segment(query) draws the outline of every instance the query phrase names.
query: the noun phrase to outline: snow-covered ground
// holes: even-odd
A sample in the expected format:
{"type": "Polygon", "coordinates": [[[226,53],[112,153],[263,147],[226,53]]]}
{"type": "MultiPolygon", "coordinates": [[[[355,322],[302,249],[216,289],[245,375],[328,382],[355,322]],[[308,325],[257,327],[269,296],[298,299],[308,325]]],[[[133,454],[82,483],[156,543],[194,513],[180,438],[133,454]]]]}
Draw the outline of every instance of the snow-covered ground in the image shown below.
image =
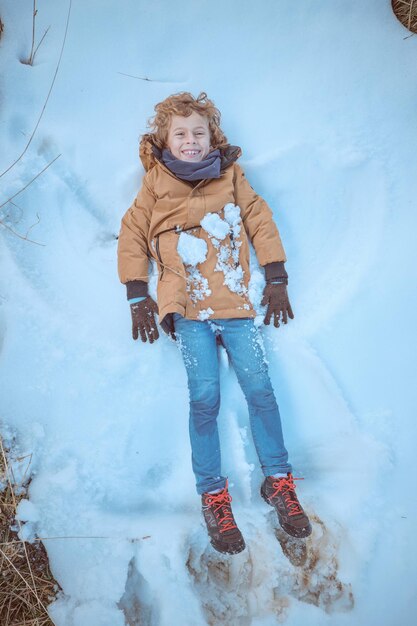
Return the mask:
{"type": "Polygon", "coordinates": [[[19,507],[25,537],[43,536],[54,574],[64,593],[49,609],[56,626],[151,626],[247,625],[410,626],[417,621],[416,562],[416,337],[417,128],[416,118],[417,40],[393,17],[389,0],[261,0],[153,0],[79,0],[38,3],[37,38],[50,26],[32,67],[19,62],[31,52],[32,1],[3,2],[0,14],[6,28],[0,42],[1,81],[0,172],[19,156],[35,127],[56,70],[71,5],[68,31],[59,71],[39,127],[24,157],[1,180],[1,205],[59,155],[58,159],[23,192],[1,208],[0,294],[1,432],[7,443],[15,436],[21,454],[31,454],[29,501],[19,507]],[[238,556],[223,558],[208,547],[192,476],[188,435],[188,398],[185,374],[177,347],[165,335],[153,345],[132,342],[129,310],[116,271],[116,241],[120,220],[138,190],[143,172],[137,157],[138,142],[156,103],[175,91],[207,92],[222,112],[222,126],[230,142],[243,148],[241,163],[251,184],[272,206],[288,257],[289,291],[296,318],[285,328],[264,330],[271,376],[281,409],[287,445],[296,475],[306,478],[297,489],[315,525],[304,565],[291,564],[275,537],[273,512],[267,510],[258,493],[261,476],[250,435],[245,402],[234,376],[222,358],[222,407],[220,421],[224,469],[230,480],[235,514],[249,547],[238,556]]]}

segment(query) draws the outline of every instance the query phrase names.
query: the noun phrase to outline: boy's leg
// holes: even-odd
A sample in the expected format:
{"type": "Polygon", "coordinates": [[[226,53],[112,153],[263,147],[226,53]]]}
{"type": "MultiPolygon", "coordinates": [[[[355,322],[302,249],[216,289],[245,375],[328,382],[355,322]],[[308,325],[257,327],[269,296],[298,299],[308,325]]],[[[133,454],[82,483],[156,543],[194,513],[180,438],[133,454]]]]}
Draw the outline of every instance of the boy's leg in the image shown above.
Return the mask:
{"type": "Polygon", "coordinates": [[[221,474],[221,457],[217,421],[220,405],[220,395],[219,372],[216,339],[215,334],[207,323],[185,319],[177,314],[174,314],[175,333],[187,372],[190,397],[190,419],[189,426],[192,451],[192,465],[196,480],[197,493],[201,494],[202,510],[211,544],[219,552],[229,554],[237,554],[245,548],[245,543],[242,535],[236,524],[230,505],[232,499],[228,492],[227,481],[221,474]]]}
{"type": "Polygon", "coordinates": [[[217,421],[220,405],[220,395],[219,370],[215,335],[207,323],[186,319],[174,313],[174,321],[177,343],[182,354],[187,373],[190,403],[189,424],[189,429],[192,452],[192,465],[196,480],[197,493],[201,494],[218,489],[223,489],[226,484],[226,478],[221,475],[221,456],[217,421]]]}
{"type": "Polygon", "coordinates": [[[261,488],[261,494],[267,503],[275,508],[281,527],[290,535],[299,538],[304,538],[310,535],[312,531],[308,517],[299,502],[295,490],[294,478],[291,473],[291,466],[288,462],[288,454],[284,444],[279,410],[270,381],[263,351],[262,339],[251,318],[244,320],[224,320],[222,336],[248,404],[253,437],[265,478],[261,488]],[[280,473],[285,475],[280,477],[274,477],[280,473]]]}
{"type": "Polygon", "coordinates": [[[264,475],[269,476],[279,473],[285,474],[291,471],[291,466],[288,461],[288,453],[285,447],[279,410],[268,373],[267,365],[265,361],[260,333],[256,328],[252,319],[228,319],[218,321],[222,328],[221,335],[227,351],[248,404],[251,429],[254,442],[264,475]]]}

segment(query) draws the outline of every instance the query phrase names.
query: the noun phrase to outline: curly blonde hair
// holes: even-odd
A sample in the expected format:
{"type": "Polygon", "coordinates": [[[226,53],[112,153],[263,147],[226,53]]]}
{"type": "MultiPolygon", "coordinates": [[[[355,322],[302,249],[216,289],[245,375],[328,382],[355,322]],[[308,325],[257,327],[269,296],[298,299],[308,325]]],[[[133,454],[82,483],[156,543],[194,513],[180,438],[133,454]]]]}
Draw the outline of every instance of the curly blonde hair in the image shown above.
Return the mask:
{"type": "Polygon", "coordinates": [[[220,112],[215,106],[213,101],[208,98],[206,92],[201,92],[195,99],[190,92],[181,92],[170,96],[155,106],[156,115],[149,119],[148,125],[152,131],[152,136],[156,145],[161,149],[166,146],[170,122],[173,115],[180,115],[186,117],[190,116],[194,111],[207,118],[210,132],[211,145],[215,148],[219,148],[228,144],[227,139],[220,127],[220,122],[221,116],[220,112]]]}

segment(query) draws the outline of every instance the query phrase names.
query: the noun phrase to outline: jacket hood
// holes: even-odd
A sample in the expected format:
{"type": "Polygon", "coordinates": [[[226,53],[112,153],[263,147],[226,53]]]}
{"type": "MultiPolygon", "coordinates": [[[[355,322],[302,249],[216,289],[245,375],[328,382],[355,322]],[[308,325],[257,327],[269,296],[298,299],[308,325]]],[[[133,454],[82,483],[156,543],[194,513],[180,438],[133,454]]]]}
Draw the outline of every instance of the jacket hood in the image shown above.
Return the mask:
{"type": "MultiPolygon", "coordinates": [[[[142,136],[139,149],[139,155],[142,163],[146,171],[148,171],[154,167],[158,161],[162,163],[162,150],[156,146],[154,142],[154,137],[152,133],[149,133],[142,136]]],[[[228,166],[237,160],[241,156],[242,152],[241,147],[228,144],[219,148],[221,156],[221,165],[220,167],[221,171],[225,170],[228,166]]]]}

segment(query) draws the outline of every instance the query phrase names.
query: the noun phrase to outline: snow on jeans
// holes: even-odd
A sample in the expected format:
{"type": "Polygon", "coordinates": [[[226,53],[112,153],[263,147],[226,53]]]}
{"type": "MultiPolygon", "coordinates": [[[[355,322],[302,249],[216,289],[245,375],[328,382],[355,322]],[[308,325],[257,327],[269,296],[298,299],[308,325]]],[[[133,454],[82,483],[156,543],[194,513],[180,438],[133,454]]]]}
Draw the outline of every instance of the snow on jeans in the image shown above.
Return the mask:
{"type": "Polygon", "coordinates": [[[220,335],[247,401],[253,439],[264,475],[268,476],[277,473],[291,471],[291,466],[288,462],[288,454],[284,444],[280,415],[264,358],[260,335],[251,318],[198,321],[186,319],[178,314],[174,314],[175,330],[178,344],[182,354],[187,373],[190,399],[190,413],[189,428],[192,453],[192,465],[196,480],[197,493],[201,494],[225,486],[226,478],[221,475],[221,455],[217,421],[220,405],[220,392],[219,369],[216,341],[216,334],[220,335]]]}

